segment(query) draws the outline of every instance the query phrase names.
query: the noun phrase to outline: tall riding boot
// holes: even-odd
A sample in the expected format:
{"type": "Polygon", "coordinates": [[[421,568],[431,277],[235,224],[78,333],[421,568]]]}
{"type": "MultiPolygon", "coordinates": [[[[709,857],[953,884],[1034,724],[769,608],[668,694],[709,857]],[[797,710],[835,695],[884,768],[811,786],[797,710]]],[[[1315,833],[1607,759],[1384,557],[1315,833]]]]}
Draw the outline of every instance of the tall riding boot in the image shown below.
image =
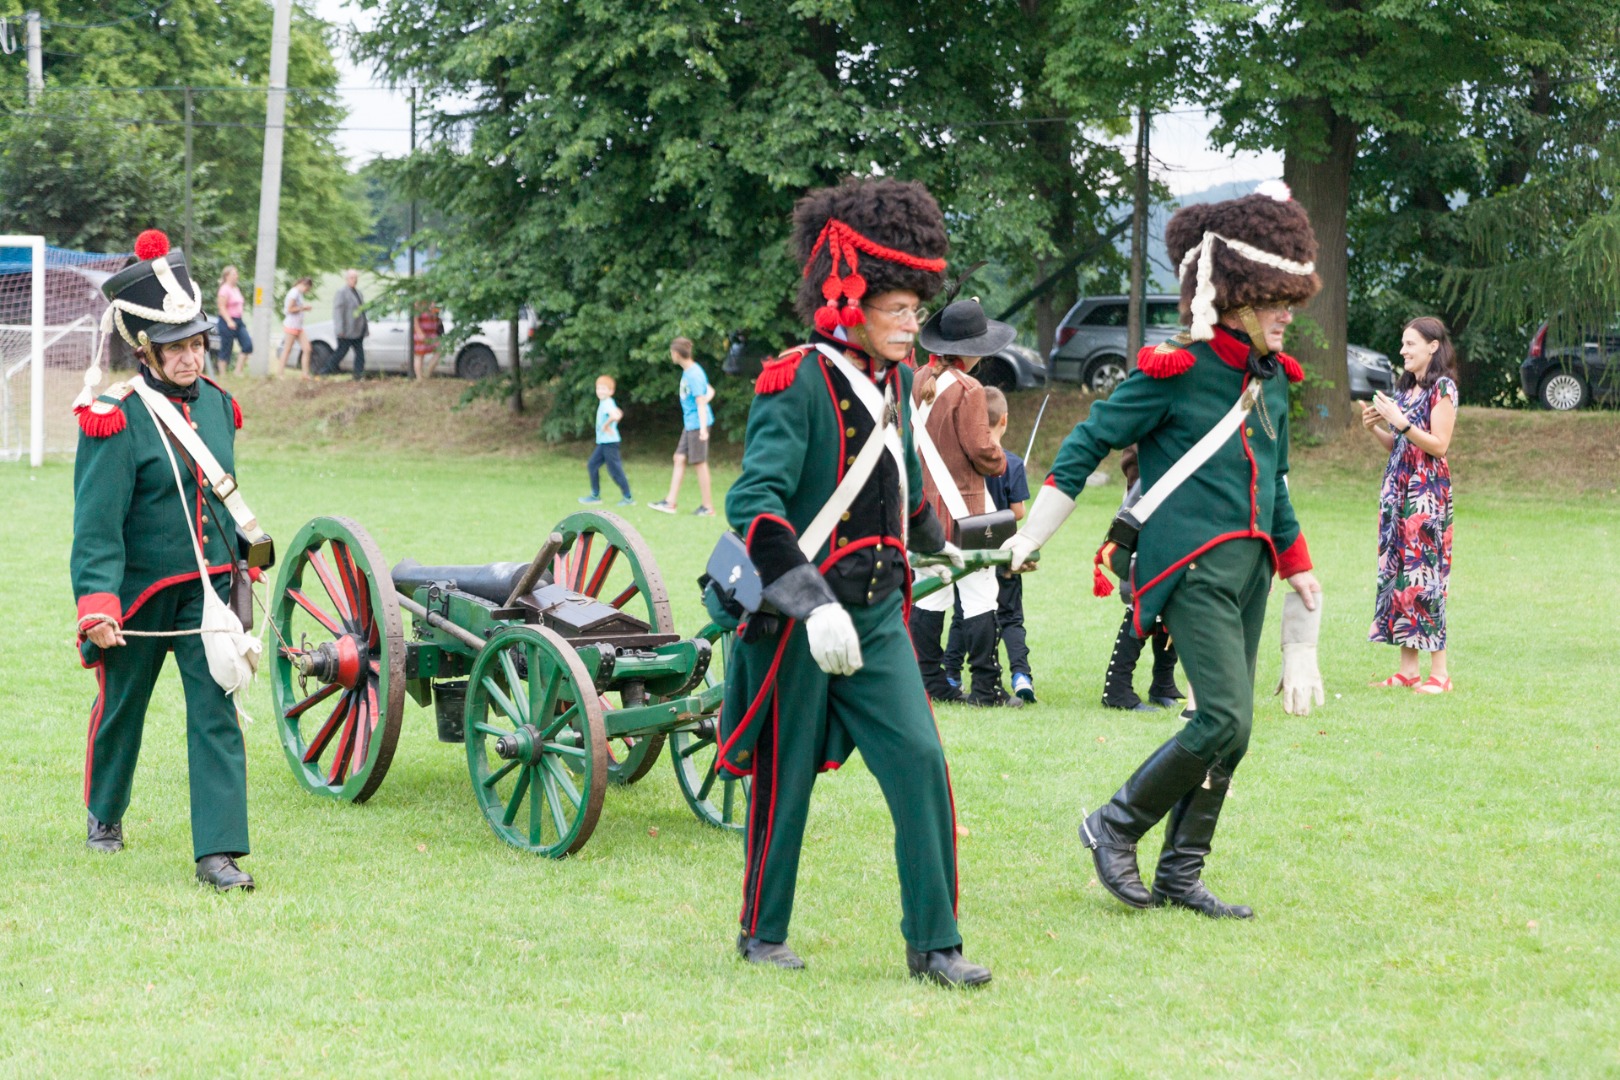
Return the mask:
{"type": "Polygon", "coordinates": [[[1203,781],[1208,766],[1172,737],[1148,758],[1105,805],[1082,821],[1080,832],[1083,843],[1091,849],[1098,879],[1112,895],[1133,907],[1148,908],[1153,899],[1140,877],[1135,854],[1137,841],[1194,787],[1203,781]]]}
{"type": "Polygon", "coordinates": [[[1105,686],[1102,704],[1107,707],[1132,711],[1156,711],[1153,707],[1145,704],[1134,690],[1133,681],[1135,667],[1143,647],[1143,641],[1133,633],[1131,613],[1128,609],[1115,643],[1105,678],[1105,686]]]}
{"type": "Polygon", "coordinates": [[[1227,905],[1209,891],[1201,880],[1201,873],[1231,780],[1231,772],[1219,765],[1211,767],[1204,782],[1187,793],[1171,811],[1152,889],[1152,902],[1156,907],[1168,904],[1191,909],[1214,918],[1252,918],[1254,913],[1248,905],[1227,905]]]}
{"type": "Polygon", "coordinates": [[[1178,658],[1174,644],[1165,628],[1161,624],[1152,635],[1153,669],[1152,680],[1149,691],[1149,698],[1154,704],[1167,708],[1176,708],[1178,703],[1186,696],[1177,685],[1175,679],[1175,670],[1178,658]]]}
{"type": "Polygon", "coordinates": [[[990,707],[1005,705],[1022,706],[1022,700],[1010,696],[1002,686],[995,612],[989,611],[963,621],[963,635],[966,648],[966,663],[972,674],[971,692],[966,699],[969,704],[990,707]]]}
{"type": "Polygon", "coordinates": [[[929,698],[940,701],[956,700],[958,695],[946,682],[941,665],[942,652],[941,641],[945,624],[945,613],[930,611],[913,605],[910,615],[909,628],[918,664],[929,698]]]}

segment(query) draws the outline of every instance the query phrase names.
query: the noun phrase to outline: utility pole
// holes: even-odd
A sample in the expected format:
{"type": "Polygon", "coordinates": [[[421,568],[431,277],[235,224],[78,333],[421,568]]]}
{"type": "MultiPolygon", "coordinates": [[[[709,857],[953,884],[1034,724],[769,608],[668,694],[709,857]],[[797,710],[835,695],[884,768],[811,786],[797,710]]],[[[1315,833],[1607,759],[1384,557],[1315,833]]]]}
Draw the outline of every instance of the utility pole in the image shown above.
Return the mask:
{"type": "Polygon", "coordinates": [[[274,303],[286,98],[292,0],[275,0],[272,35],[254,285],[254,302],[252,332],[258,344],[253,355],[251,373],[255,376],[268,374],[270,353],[275,349],[271,339],[271,325],[274,303]]]}
{"type": "Polygon", "coordinates": [[[184,213],[183,248],[188,255],[192,255],[193,198],[193,89],[189,85],[184,88],[184,159],[185,167],[184,190],[184,213]]]}
{"type": "Polygon", "coordinates": [[[1144,342],[1145,282],[1149,193],[1150,193],[1148,158],[1150,117],[1145,103],[1138,107],[1136,153],[1127,331],[1127,363],[1132,365],[1144,342]]]}
{"type": "Polygon", "coordinates": [[[29,92],[28,97],[30,109],[36,106],[39,94],[43,87],[42,46],[41,41],[41,14],[37,11],[27,11],[26,16],[26,42],[29,92]]]}
{"type": "MultiPolygon", "coordinates": [[[[408,276],[414,280],[416,269],[416,258],[415,235],[417,228],[417,204],[413,186],[413,190],[409,206],[408,231],[408,276]]],[[[410,99],[410,151],[413,167],[416,148],[416,114],[417,88],[412,85],[410,99]]]]}

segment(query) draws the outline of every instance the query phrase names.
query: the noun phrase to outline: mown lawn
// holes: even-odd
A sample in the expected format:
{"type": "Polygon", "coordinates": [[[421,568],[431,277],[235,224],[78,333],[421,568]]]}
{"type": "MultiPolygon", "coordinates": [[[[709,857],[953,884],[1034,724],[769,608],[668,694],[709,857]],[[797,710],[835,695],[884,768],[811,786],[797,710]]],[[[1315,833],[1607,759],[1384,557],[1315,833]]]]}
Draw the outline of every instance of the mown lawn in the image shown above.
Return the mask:
{"type": "MultiPolygon", "coordinates": [[[[1257,907],[1253,923],[1215,924],[1185,913],[1127,911],[1096,886],[1074,828],[1174,726],[1168,713],[1140,719],[1096,704],[1121,607],[1090,597],[1090,550],[1117,501],[1118,486],[1091,492],[1025,592],[1041,705],[1018,712],[941,711],[962,825],[962,923],[970,956],[994,967],[995,983],[974,995],[944,993],[905,978],[887,810],[858,760],[820,786],[809,830],[792,939],[810,967],[798,974],[744,969],[732,952],[742,858],[740,841],[696,823],[663,764],[633,789],[611,790],[596,834],[576,858],[541,862],[499,845],[474,808],[463,754],[436,741],[431,714],[411,704],[389,779],[367,806],[332,805],[301,794],[283,761],[262,677],[248,734],[256,894],[216,897],[191,883],[181,693],[171,673],[155,696],[122,855],[97,857],[82,848],[84,729],[95,685],[70,649],[70,465],[0,470],[0,1071],[12,1075],[244,1074],[419,1075],[835,1074],[1030,1075],[1613,1075],[1620,1070],[1620,813],[1614,695],[1620,608],[1617,499],[1605,494],[1549,502],[1535,490],[1460,491],[1452,607],[1454,695],[1431,699],[1366,686],[1394,669],[1393,650],[1368,645],[1376,474],[1298,470],[1294,491],[1327,592],[1323,661],[1330,701],[1311,718],[1288,718],[1265,696],[1207,876],[1219,894],[1257,907]]],[[[243,441],[241,475],[258,516],[285,540],[311,515],[342,512],[366,524],[390,562],[525,559],[584,489],[579,449],[479,458],[344,451],[340,436],[318,453],[243,441]]],[[[667,480],[666,459],[644,454],[630,463],[640,505],[628,514],[656,549],[684,630],[700,626],[695,581],[718,524],[646,511],[667,480]]],[[[1258,682],[1274,686],[1279,662],[1268,644],[1258,682]]]]}

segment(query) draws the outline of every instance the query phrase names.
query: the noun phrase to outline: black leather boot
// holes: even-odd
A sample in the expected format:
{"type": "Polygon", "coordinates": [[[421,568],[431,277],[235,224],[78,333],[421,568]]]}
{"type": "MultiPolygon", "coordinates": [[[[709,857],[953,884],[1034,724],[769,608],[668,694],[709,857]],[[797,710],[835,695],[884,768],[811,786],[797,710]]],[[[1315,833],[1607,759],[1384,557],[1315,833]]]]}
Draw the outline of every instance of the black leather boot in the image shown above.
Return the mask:
{"type": "Polygon", "coordinates": [[[1136,855],[1136,842],[1174,806],[1180,798],[1205,778],[1206,764],[1172,737],[1148,758],[1105,805],[1082,821],[1079,832],[1084,845],[1091,849],[1098,879],[1113,896],[1135,908],[1151,907],[1153,898],[1139,876],[1136,855]]]}
{"type": "Polygon", "coordinates": [[[116,853],[124,848],[121,822],[104,823],[98,820],[93,813],[88,813],[88,820],[86,845],[90,850],[107,853],[116,853]]]}
{"type": "Polygon", "coordinates": [[[1157,712],[1155,708],[1144,703],[1134,690],[1133,683],[1134,671],[1144,643],[1132,632],[1130,612],[1128,608],[1125,619],[1116,638],[1106,675],[1102,704],[1106,707],[1130,711],[1157,712]]]}
{"type": "Polygon", "coordinates": [[[1175,670],[1178,658],[1173,641],[1161,625],[1152,636],[1153,666],[1152,680],[1149,691],[1149,699],[1155,704],[1165,708],[1176,708],[1185,695],[1175,682],[1175,670]]]}
{"type": "Polygon", "coordinates": [[[241,889],[245,891],[252,891],[255,886],[254,880],[236,864],[234,856],[222,853],[203,856],[196,862],[196,876],[199,881],[212,886],[219,892],[241,889]]]}
{"type": "Polygon", "coordinates": [[[768,942],[746,934],[739,934],[737,942],[737,952],[748,963],[773,965],[784,969],[797,970],[805,968],[803,960],[789,947],[783,942],[768,942]]]}
{"type": "Polygon", "coordinates": [[[1231,780],[1231,772],[1217,765],[1210,768],[1205,781],[1183,796],[1172,810],[1166,825],[1165,841],[1154,877],[1152,899],[1154,906],[1172,905],[1191,909],[1213,918],[1253,918],[1254,911],[1246,905],[1228,905],[1213,895],[1201,881],[1201,873],[1231,780]]]}
{"type": "Polygon", "coordinates": [[[942,666],[942,638],[945,626],[945,613],[930,611],[914,606],[911,611],[908,627],[926,691],[931,699],[938,701],[952,701],[960,699],[959,692],[951,687],[945,677],[942,666]]]}
{"type": "Polygon", "coordinates": [[[987,967],[966,961],[959,947],[920,952],[907,945],[907,963],[911,976],[916,979],[931,981],[939,985],[955,988],[977,986],[989,983],[993,975],[987,967]]]}

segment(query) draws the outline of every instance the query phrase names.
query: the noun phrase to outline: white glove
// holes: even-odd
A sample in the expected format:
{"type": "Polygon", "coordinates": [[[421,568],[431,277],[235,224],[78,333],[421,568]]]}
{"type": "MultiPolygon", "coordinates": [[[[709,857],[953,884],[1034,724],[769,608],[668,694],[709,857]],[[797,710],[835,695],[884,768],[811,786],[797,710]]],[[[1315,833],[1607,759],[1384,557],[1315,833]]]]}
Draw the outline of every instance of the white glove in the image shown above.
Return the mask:
{"type": "Polygon", "coordinates": [[[965,562],[962,550],[948,540],[934,555],[948,559],[952,567],[958,570],[965,569],[965,562]]]}
{"type": "Polygon", "coordinates": [[[1282,619],[1282,675],[1276,692],[1282,695],[1285,712],[1295,716],[1308,716],[1314,699],[1314,705],[1321,706],[1325,703],[1324,684],[1318,668],[1317,648],[1322,608],[1322,594],[1315,593],[1316,610],[1307,609],[1303,600],[1297,593],[1290,591],[1284,600],[1282,619]]]}
{"type": "Polygon", "coordinates": [[[828,675],[851,675],[860,670],[863,664],[858,634],[848,613],[839,603],[827,603],[813,610],[805,621],[809,649],[817,665],[828,675]]]}
{"type": "Polygon", "coordinates": [[[1019,571],[1028,568],[1030,555],[1046,543],[1074,510],[1075,500],[1064,494],[1054,486],[1042,485],[1021,530],[1003,543],[1002,549],[1012,552],[1012,570],[1019,571]]]}

